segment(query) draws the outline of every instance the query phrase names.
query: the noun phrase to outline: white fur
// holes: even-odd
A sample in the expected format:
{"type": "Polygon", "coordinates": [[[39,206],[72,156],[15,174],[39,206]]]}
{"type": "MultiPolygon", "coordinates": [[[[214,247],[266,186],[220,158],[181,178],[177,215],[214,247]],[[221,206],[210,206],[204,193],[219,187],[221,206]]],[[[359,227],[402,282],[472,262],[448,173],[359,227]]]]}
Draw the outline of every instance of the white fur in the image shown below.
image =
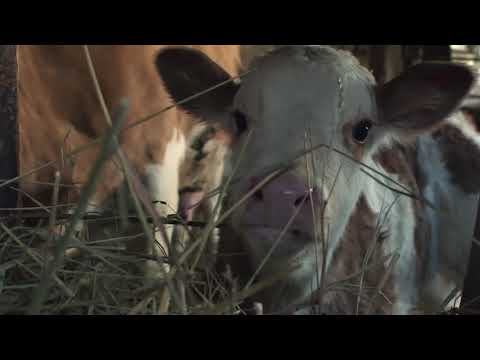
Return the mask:
{"type": "Polygon", "coordinates": [[[168,205],[157,204],[157,208],[160,214],[164,215],[176,213],[178,204],[179,170],[180,164],[184,157],[186,150],[186,144],[184,136],[180,134],[175,130],[172,140],[166,146],[163,163],[159,164],[150,164],[146,165],[146,172],[149,190],[154,201],[159,201],[166,202],[168,205]]]}
{"type": "MultiPolygon", "coordinates": [[[[450,177],[444,165],[438,145],[431,136],[425,136],[418,140],[417,154],[419,163],[423,165],[422,170],[425,175],[426,185],[423,191],[423,196],[435,206],[442,204],[442,197],[448,197],[448,189],[451,188],[450,177]]],[[[429,267],[429,271],[432,275],[439,270],[440,262],[439,254],[440,248],[439,233],[441,222],[436,210],[429,207],[426,210],[427,219],[431,229],[431,238],[429,242],[429,257],[428,261],[429,267]]]]}
{"type": "MultiPolygon", "coordinates": [[[[394,268],[393,275],[396,279],[395,286],[400,300],[394,304],[393,314],[408,314],[415,305],[417,299],[417,290],[415,286],[416,267],[415,264],[416,259],[415,236],[414,232],[416,221],[411,199],[397,193],[371,180],[369,180],[363,192],[370,207],[377,216],[377,221],[381,222],[383,228],[389,229],[390,235],[385,243],[384,251],[386,255],[398,253],[399,257],[397,262],[394,268]]],[[[403,191],[390,180],[382,179],[389,187],[403,191]]],[[[369,165],[384,174],[383,170],[372,163],[369,165]]],[[[391,179],[400,182],[399,176],[388,175],[391,179]]]]}
{"type": "MultiPolygon", "coordinates": [[[[178,191],[179,189],[179,169],[186,152],[186,142],[184,136],[175,130],[171,140],[166,147],[162,164],[148,164],[145,169],[149,191],[153,201],[163,202],[167,204],[157,203],[156,208],[159,215],[163,217],[177,212],[179,199],[178,191]]],[[[158,242],[167,250],[167,243],[171,238],[173,226],[167,225],[166,228],[168,239],[163,239],[159,231],[155,235],[158,242]]],[[[157,263],[147,262],[147,276],[159,276],[157,263]]],[[[153,246],[151,250],[154,254],[161,254],[157,246],[153,246]]]]}

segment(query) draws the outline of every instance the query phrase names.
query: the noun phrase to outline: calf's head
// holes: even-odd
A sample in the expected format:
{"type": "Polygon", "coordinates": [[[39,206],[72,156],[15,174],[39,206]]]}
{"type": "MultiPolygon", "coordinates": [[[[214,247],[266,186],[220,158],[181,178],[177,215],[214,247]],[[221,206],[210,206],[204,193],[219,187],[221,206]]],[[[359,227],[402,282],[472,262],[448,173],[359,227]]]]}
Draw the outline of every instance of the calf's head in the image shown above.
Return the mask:
{"type": "MultiPolygon", "coordinates": [[[[202,118],[215,121],[233,136],[231,163],[236,170],[235,181],[230,187],[229,200],[232,205],[256,187],[278,165],[289,164],[239,207],[230,220],[233,229],[244,242],[255,267],[260,265],[282,233],[282,236],[264,269],[272,269],[286,261],[300,260],[300,267],[290,275],[293,283],[310,274],[319,261],[307,261],[306,253],[312,252],[316,235],[323,228],[328,234],[329,247],[332,252],[340,240],[353,210],[370,179],[361,172],[359,162],[371,163],[375,150],[394,141],[402,141],[435,129],[458,105],[473,83],[473,74],[464,67],[452,64],[434,63],[417,65],[384,86],[377,86],[371,74],[350,54],[322,46],[287,46],[275,50],[251,64],[250,72],[238,83],[232,82],[182,105],[184,109],[202,118]],[[309,148],[319,146],[304,156],[297,156],[309,148]]],[[[174,100],[179,101],[229,79],[227,73],[203,54],[194,50],[172,47],[161,52],[155,62],[166,87],[174,100]]]]}

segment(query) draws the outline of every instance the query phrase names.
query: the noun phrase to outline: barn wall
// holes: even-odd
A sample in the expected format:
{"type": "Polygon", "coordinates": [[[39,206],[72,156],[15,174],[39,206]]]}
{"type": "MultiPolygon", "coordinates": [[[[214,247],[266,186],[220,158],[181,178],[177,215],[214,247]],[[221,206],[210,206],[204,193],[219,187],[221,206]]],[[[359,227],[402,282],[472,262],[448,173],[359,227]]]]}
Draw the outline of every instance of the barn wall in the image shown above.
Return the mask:
{"type": "MultiPolygon", "coordinates": [[[[16,45],[0,45],[0,181],[10,179],[16,177],[18,173],[17,166],[17,146],[16,142],[17,136],[17,124],[16,120],[17,108],[17,89],[16,72],[17,68],[16,57],[16,45]]],[[[17,192],[9,186],[0,188],[0,208],[9,208],[16,207],[17,192]]]]}

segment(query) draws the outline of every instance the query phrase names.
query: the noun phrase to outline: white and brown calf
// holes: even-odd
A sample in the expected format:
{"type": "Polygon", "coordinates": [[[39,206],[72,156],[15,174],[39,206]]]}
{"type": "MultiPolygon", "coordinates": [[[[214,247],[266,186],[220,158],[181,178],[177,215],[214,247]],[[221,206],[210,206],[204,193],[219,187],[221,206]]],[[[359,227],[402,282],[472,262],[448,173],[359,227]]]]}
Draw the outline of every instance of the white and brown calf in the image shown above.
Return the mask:
{"type": "MultiPolygon", "coordinates": [[[[284,46],[251,63],[251,71],[235,89],[229,88],[198,100],[194,105],[184,104],[184,109],[198,116],[223,121],[224,128],[234,139],[230,163],[239,168],[229,194],[229,205],[235,204],[250,191],[254,194],[239,206],[229,220],[232,235],[224,241],[240,242],[248,254],[252,271],[259,269],[258,280],[265,280],[279,272],[288,270],[283,279],[266,289],[259,297],[267,313],[295,312],[296,306],[318,304],[323,312],[355,314],[372,313],[407,314],[423,311],[427,303],[424,287],[431,282],[427,269],[432,220],[425,203],[411,197],[420,193],[414,143],[419,137],[434,133],[458,107],[472,85],[474,77],[471,71],[460,65],[436,63],[417,65],[383,86],[377,86],[371,74],[349,53],[322,46],[284,46]],[[261,182],[279,164],[283,170],[274,174],[263,187],[261,182]],[[297,156],[313,146],[317,148],[303,156],[297,156]]],[[[209,84],[222,81],[228,75],[219,65],[199,51],[178,48],[161,51],[157,58],[157,68],[171,96],[176,100],[209,87],[199,83],[201,78],[209,84]]],[[[441,239],[454,244],[456,238],[441,239]]]]}

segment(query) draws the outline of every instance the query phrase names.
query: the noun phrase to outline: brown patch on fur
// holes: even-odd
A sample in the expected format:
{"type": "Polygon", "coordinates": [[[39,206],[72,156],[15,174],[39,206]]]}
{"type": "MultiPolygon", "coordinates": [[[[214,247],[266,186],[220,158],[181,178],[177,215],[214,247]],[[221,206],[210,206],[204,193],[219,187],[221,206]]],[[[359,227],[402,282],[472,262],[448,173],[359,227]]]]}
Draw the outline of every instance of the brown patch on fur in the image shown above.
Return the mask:
{"type": "MultiPolygon", "coordinates": [[[[323,312],[329,314],[355,314],[360,290],[361,272],[364,267],[364,262],[368,260],[365,266],[370,268],[363,273],[361,296],[358,309],[358,314],[391,314],[393,309],[391,304],[396,302],[395,280],[392,274],[387,274],[391,258],[385,258],[388,254],[383,251],[383,244],[390,234],[378,224],[382,221],[370,208],[364,196],[362,195],[350,219],[345,232],[333,256],[327,279],[327,283],[337,282],[358,274],[344,283],[332,288],[325,294],[323,312]],[[377,294],[376,289],[386,275],[387,277],[383,286],[377,294]],[[375,297],[370,308],[370,301],[375,297]]],[[[397,175],[400,181],[414,192],[418,193],[415,163],[415,148],[396,145],[392,148],[380,150],[373,159],[390,175],[397,175]]],[[[429,227],[424,218],[424,209],[421,202],[413,200],[414,205],[415,217],[417,221],[415,229],[415,245],[418,256],[417,265],[418,283],[421,284],[423,280],[422,261],[427,251],[426,243],[429,227]]]]}
{"type": "MultiPolygon", "coordinates": [[[[434,134],[434,138],[439,144],[443,159],[448,171],[451,175],[451,181],[467,194],[479,193],[480,189],[480,180],[477,175],[480,173],[480,152],[477,145],[463,135],[461,131],[452,125],[446,125],[434,134]]],[[[476,129],[476,124],[472,116],[465,114],[468,125],[476,129]]]]}
{"type": "MultiPolygon", "coordinates": [[[[350,219],[346,232],[332,258],[332,267],[328,275],[328,282],[337,281],[344,279],[360,272],[369,250],[373,246],[374,250],[369,258],[367,266],[373,267],[364,273],[361,293],[362,297],[359,308],[359,314],[366,314],[369,302],[374,294],[374,290],[379,284],[387,269],[388,262],[381,261],[385,255],[381,249],[382,243],[388,235],[377,228],[377,220],[375,215],[369,207],[363,195],[350,219]]],[[[326,313],[354,315],[357,305],[357,301],[360,288],[361,274],[347,281],[342,287],[347,286],[346,288],[336,290],[332,288],[326,295],[324,309],[326,313]]],[[[381,291],[384,296],[377,296],[371,309],[371,313],[378,314],[391,314],[391,306],[386,298],[393,302],[395,297],[392,276],[390,276],[381,291]]]]}
{"type": "MultiPolygon", "coordinates": [[[[372,292],[387,272],[388,263],[381,263],[382,258],[387,255],[381,250],[383,240],[389,235],[377,227],[377,217],[369,207],[364,197],[362,197],[353,213],[341,243],[334,256],[332,272],[328,275],[333,279],[339,279],[358,272],[362,269],[364,260],[370,246],[376,242],[375,249],[370,258],[369,264],[379,264],[364,274],[364,294],[368,295],[367,299],[360,301],[360,314],[367,310],[368,299],[374,294],[372,292]]],[[[418,193],[418,189],[414,166],[415,162],[415,148],[396,145],[390,149],[381,149],[373,159],[390,175],[397,175],[402,183],[411,189],[414,193],[418,193]]],[[[423,206],[420,201],[412,200],[416,219],[415,236],[415,245],[418,256],[417,266],[418,282],[422,282],[421,274],[423,265],[421,260],[427,249],[425,241],[428,233],[428,225],[424,218],[423,206]]],[[[376,300],[371,309],[371,313],[378,314],[389,314],[392,310],[390,302],[395,302],[394,279],[390,274],[382,290],[382,295],[377,295],[376,300]]],[[[343,312],[342,309],[355,309],[357,302],[356,290],[349,294],[344,292],[330,295],[330,310],[343,312]]],[[[350,282],[358,286],[360,281],[358,277],[350,282]]]]}

